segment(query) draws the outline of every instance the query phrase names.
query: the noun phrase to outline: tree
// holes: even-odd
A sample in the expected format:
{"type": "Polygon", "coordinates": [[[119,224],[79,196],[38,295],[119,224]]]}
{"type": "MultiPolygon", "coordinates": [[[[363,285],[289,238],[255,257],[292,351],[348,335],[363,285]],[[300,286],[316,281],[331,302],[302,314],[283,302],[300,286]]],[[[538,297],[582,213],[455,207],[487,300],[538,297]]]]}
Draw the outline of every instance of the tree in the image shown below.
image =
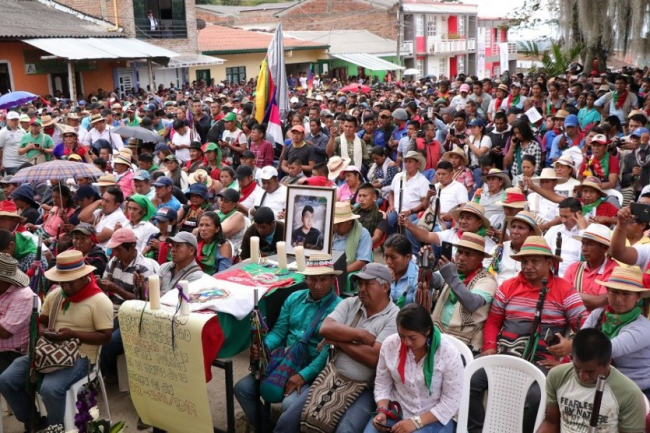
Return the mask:
{"type": "Polygon", "coordinates": [[[556,76],[565,73],[569,68],[572,62],[578,58],[583,49],[581,45],[569,48],[562,47],[559,43],[553,42],[548,50],[541,53],[536,42],[526,41],[528,42],[519,42],[519,52],[530,58],[541,59],[542,67],[537,70],[544,72],[549,76],[556,76]]]}

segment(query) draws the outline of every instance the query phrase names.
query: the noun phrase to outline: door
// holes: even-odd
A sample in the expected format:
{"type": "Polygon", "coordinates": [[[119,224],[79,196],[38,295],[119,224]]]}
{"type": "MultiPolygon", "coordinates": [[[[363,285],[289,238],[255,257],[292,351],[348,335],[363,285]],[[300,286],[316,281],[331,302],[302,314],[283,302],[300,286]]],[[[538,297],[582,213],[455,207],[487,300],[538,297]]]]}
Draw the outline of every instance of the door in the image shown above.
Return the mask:
{"type": "MultiPolygon", "coordinates": [[[[68,73],[67,72],[63,73],[53,73],[49,74],[50,76],[51,86],[52,90],[55,95],[59,92],[65,97],[69,98],[70,96],[69,82],[68,77],[68,73]]],[[[83,90],[81,80],[81,76],[79,71],[75,71],[75,84],[77,97],[83,96],[83,90]]]]}
{"type": "Polygon", "coordinates": [[[211,73],[210,69],[202,69],[200,70],[196,70],[196,77],[197,81],[202,80],[207,84],[205,85],[210,85],[211,81],[211,73]]]}
{"type": "Polygon", "coordinates": [[[132,70],[129,68],[118,68],[118,87],[122,97],[134,87],[133,76],[132,70]]]}
{"type": "Polygon", "coordinates": [[[9,63],[0,63],[0,94],[4,94],[12,90],[11,81],[9,70],[9,63]]]}

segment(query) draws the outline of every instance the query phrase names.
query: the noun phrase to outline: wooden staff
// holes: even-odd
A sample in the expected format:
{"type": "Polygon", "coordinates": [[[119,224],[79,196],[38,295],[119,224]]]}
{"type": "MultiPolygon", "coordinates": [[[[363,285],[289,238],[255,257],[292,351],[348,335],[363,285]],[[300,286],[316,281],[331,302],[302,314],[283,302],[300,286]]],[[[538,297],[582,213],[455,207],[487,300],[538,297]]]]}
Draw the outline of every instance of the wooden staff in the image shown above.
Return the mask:
{"type": "MultiPolygon", "coordinates": [[[[399,219],[402,210],[403,196],[403,185],[405,173],[401,173],[403,174],[400,176],[399,197],[398,203],[397,218],[399,219]]],[[[398,223],[397,231],[398,229],[398,233],[402,233],[402,229],[400,225],[398,223]]]]}
{"type": "MultiPolygon", "coordinates": [[[[562,243],[562,237],[560,232],[557,233],[556,242],[556,246],[555,253],[556,257],[561,257],[562,243]]],[[[559,275],[559,263],[557,263],[555,267],[554,273],[555,277],[559,275]]]]}
{"type": "Polygon", "coordinates": [[[588,433],[596,433],[598,429],[599,412],[602,404],[602,399],[606,382],[606,379],[604,375],[599,375],[596,385],[596,390],[589,424],[588,433]]]}
{"type": "Polygon", "coordinates": [[[522,358],[534,364],[535,355],[540,334],[539,331],[541,323],[543,307],[548,290],[548,281],[545,277],[542,282],[534,317],[531,327],[528,340],[522,358]]]}

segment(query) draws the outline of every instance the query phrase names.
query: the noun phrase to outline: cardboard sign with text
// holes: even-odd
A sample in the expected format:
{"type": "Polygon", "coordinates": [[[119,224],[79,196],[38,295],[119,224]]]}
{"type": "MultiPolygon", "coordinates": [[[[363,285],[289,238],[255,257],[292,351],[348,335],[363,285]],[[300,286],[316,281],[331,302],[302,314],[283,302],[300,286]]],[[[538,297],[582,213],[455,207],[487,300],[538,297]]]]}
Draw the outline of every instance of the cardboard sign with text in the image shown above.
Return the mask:
{"type": "Polygon", "coordinates": [[[173,326],[174,344],[172,348],[172,325],[173,311],[171,307],[166,307],[153,311],[143,301],[127,301],[120,307],[118,315],[127,364],[129,384],[132,400],[137,412],[144,422],[170,432],[192,431],[198,433],[213,433],[213,424],[207,394],[201,331],[212,315],[194,314],[183,317],[175,317],[173,326]],[[146,305],[144,315],[141,309],[146,305]]]}

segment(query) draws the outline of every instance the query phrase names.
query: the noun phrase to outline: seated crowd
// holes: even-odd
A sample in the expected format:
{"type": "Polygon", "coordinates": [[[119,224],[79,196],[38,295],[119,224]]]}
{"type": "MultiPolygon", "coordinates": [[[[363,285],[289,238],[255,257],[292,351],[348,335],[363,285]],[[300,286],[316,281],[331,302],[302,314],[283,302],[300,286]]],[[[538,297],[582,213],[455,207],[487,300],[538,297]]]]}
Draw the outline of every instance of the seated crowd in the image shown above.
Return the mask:
{"type": "MultiPolygon", "coordinates": [[[[545,390],[533,383],[525,398],[522,431],[533,433],[542,392],[548,397],[540,432],[586,431],[590,417],[576,416],[574,407],[591,405],[597,377],[607,377],[598,431],[644,432],[650,385],[649,297],[650,293],[650,189],[648,184],[648,117],[635,100],[621,106],[610,100],[634,94],[626,76],[609,77],[616,90],[578,95],[559,79],[548,86],[552,96],[539,101],[530,77],[507,77],[498,83],[462,76],[453,81],[373,89],[369,94],[317,92],[317,96],[296,94],[284,129],[286,141],[277,148],[266,128],[252,117],[252,103],[199,88],[185,99],[169,90],[130,105],[125,118],[160,134],[160,143],[146,143],[111,133],[115,106],[98,98],[81,123],[70,105],[56,102],[57,120],[52,106],[28,119],[29,132],[22,130],[21,114],[10,112],[0,136],[5,171],[0,198],[0,393],[27,430],[62,423],[66,407],[65,392],[97,362],[104,375],[116,374],[117,359],[124,351],[117,312],[124,301],[145,299],[148,276],[159,275],[163,295],[184,280],[194,281],[223,271],[252,256],[251,237],[258,237],[261,256],[273,255],[288,230],[295,246],[330,251],[313,225],[316,211],[309,204],[288,219],[287,196],[293,186],[333,188],[331,251],[343,254],[345,263],[335,270],[333,254],[311,253],[304,271],[306,289],[292,292],[260,345],[251,345],[251,359],[271,355],[261,385],[251,373],[236,383],[234,393],[248,421],[267,431],[393,432],[454,433],[463,387],[464,361],[456,344],[464,345],[477,358],[501,354],[527,359],[547,377],[545,390]],[[41,374],[40,391],[48,417],[29,418],[32,406],[27,390],[29,323],[34,293],[44,299],[38,320],[39,334],[53,341],[79,340],[81,356],[72,367],[41,374]],[[28,183],[11,181],[20,168],[60,158],[98,167],[104,175],[28,183]],[[272,423],[268,404],[279,403],[280,418],[272,423]],[[542,119],[532,124],[524,111],[537,108],[542,119]],[[531,344],[531,327],[539,316],[538,342],[531,344]],[[337,275],[348,274],[350,286],[338,289],[337,275]],[[584,109],[597,110],[590,123],[584,123],[584,109]],[[30,276],[45,275],[39,284],[30,284],[30,276]],[[324,404],[335,394],[337,405],[324,404]]],[[[469,387],[468,432],[482,432],[486,416],[483,396],[490,385],[485,370],[474,373],[469,387]]],[[[580,89],[595,87],[584,77],[579,78],[580,89]]]]}

